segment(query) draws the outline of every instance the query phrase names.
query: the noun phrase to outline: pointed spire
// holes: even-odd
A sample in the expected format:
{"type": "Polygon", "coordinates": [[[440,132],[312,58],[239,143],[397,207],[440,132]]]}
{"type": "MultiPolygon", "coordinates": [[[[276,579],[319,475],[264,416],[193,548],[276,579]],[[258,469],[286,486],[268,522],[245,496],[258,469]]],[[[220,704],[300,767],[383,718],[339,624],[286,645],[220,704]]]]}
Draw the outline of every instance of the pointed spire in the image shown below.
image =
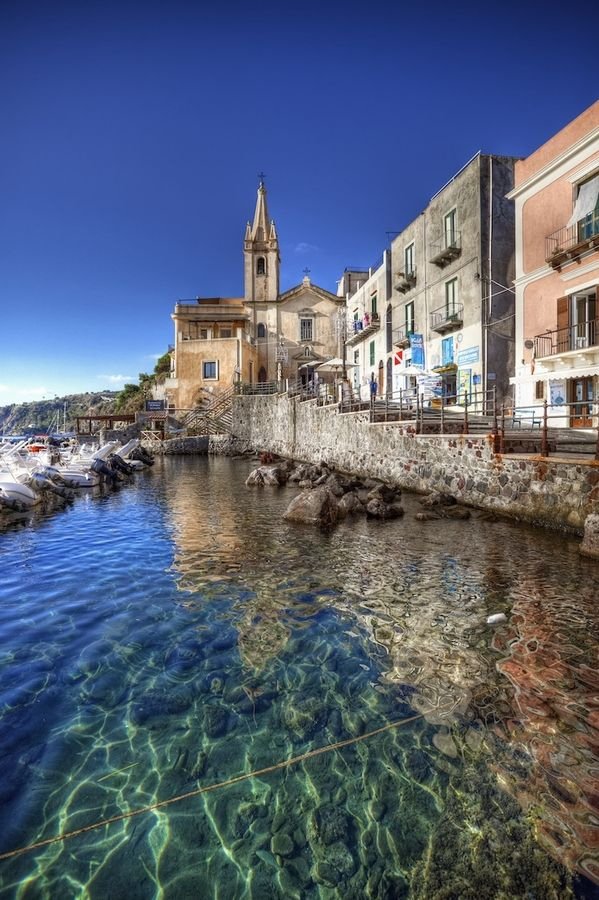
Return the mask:
{"type": "Polygon", "coordinates": [[[269,223],[266,196],[266,189],[263,181],[261,180],[258,188],[256,205],[251,236],[253,240],[264,241],[269,233],[269,223]]]}
{"type": "Polygon", "coordinates": [[[275,241],[278,239],[277,236],[274,219],[272,220],[270,224],[270,228],[269,239],[271,241],[275,241]]]}
{"type": "Polygon", "coordinates": [[[249,220],[246,225],[245,237],[245,241],[247,241],[251,240],[251,228],[249,220]]]}

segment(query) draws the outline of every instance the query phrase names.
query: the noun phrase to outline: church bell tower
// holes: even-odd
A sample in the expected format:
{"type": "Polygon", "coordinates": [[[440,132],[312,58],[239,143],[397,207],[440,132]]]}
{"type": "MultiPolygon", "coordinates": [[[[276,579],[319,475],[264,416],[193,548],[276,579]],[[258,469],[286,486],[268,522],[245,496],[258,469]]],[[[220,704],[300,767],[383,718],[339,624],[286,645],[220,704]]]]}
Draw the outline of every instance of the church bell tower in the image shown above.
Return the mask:
{"type": "Polygon", "coordinates": [[[268,218],[266,191],[262,175],[258,189],[253,224],[247,223],[244,241],[244,298],[246,302],[258,302],[275,303],[279,294],[279,270],[280,266],[279,245],[274,222],[268,218]]]}

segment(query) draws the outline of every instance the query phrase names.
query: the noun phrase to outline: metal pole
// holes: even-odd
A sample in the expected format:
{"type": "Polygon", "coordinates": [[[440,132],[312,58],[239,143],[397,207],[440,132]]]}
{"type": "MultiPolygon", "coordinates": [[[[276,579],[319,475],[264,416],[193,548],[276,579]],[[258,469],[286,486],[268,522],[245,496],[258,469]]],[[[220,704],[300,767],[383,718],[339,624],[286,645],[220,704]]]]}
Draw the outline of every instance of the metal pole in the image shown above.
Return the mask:
{"type": "Polygon", "coordinates": [[[440,418],[440,434],[444,434],[444,400],[445,400],[444,396],[441,397],[440,418]]]}
{"type": "Polygon", "coordinates": [[[548,407],[547,400],[544,400],[543,405],[543,427],[541,449],[541,455],[545,457],[548,456],[548,444],[547,421],[547,412],[548,414],[547,405],[548,407]]]}
{"type": "Polygon", "coordinates": [[[500,446],[498,430],[498,415],[496,395],[496,388],[493,388],[493,445],[494,453],[498,453],[500,446]]]}
{"type": "Polygon", "coordinates": [[[505,451],[505,401],[502,402],[501,422],[500,445],[499,451],[503,455],[505,451]]]}
{"type": "Polygon", "coordinates": [[[464,434],[468,434],[468,392],[467,389],[464,393],[464,434]]]}

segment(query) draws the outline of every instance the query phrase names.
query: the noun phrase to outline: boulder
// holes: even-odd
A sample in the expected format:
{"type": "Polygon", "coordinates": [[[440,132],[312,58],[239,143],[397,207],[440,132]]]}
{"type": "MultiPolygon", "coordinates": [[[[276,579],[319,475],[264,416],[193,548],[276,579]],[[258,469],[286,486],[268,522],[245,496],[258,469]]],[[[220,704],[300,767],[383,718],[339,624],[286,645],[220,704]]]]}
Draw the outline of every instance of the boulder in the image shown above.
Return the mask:
{"type": "Polygon", "coordinates": [[[286,483],[287,479],[287,471],[283,465],[278,465],[274,466],[261,466],[251,472],[245,482],[246,486],[257,486],[270,485],[279,486],[286,483]]]}
{"type": "Polygon", "coordinates": [[[421,505],[427,508],[432,508],[454,506],[457,502],[455,498],[451,495],[438,492],[433,492],[420,500],[421,505]]]}
{"type": "Polygon", "coordinates": [[[342,497],[346,493],[348,489],[346,481],[343,477],[337,473],[330,473],[325,482],[326,485],[336,497],[342,497]]]}
{"type": "Polygon", "coordinates": [[[599,514],[591,514],[587,516],[584,525],[584,534],[582,543],[580,546],[579,551],[582,555],[597,559],[599,559],[599,514]]]}
{"type": "Polygon", "coordinates": [[[385,503],[389,504],[394,502],[397,497],[401,495],[401,491],[383,483],[379,483],[369,491],[368,500],[381,500],[385,503]]]}
{"type": "Polygon", "coordinates": [[[293,499],[284,515],[285,520],[327,527],[336,523],[339,518],[338,502],[333,493],[326,486],[320,486],[312,490],[304,491],[293,499]]]}
{"type": "Polygon", "coordinates": [[[470,518],[471,516],[470,510],[460,505],[453,506],[441,506],[436,508],[437,514],[443,518],[446,518],[460,520],[465,520],[470,518]]]}
{"type": "Polygon", "coordinates": [[[355,492],[351,491],[347,493],[339,500],[338,505],[339,512],[342,517],[349,515],[350,516],[364,514],[366,511],[365,507],[355,492]]]}
{"type": "Polygon", "coordinates": [[[380,499],[370,499],[366,506],[366,512],[368,516],[381,519],[389,519],[396,518],[403,515],[404,511],[400,504],[396,503],[386,503],[380,499]]]}

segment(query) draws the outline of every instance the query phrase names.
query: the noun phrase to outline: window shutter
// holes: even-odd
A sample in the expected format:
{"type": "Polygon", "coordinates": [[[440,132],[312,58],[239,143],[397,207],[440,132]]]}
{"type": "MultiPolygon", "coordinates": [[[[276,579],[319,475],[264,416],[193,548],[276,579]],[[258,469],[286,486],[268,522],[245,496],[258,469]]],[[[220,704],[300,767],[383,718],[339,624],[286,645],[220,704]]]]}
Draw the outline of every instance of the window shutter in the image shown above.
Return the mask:
{"type": "Polygon", "coordinates": [[[568,297],[562,297],[557,300],[557,326],[558,330],[567,329],[569,324],[569,312],[568,297]]]}

